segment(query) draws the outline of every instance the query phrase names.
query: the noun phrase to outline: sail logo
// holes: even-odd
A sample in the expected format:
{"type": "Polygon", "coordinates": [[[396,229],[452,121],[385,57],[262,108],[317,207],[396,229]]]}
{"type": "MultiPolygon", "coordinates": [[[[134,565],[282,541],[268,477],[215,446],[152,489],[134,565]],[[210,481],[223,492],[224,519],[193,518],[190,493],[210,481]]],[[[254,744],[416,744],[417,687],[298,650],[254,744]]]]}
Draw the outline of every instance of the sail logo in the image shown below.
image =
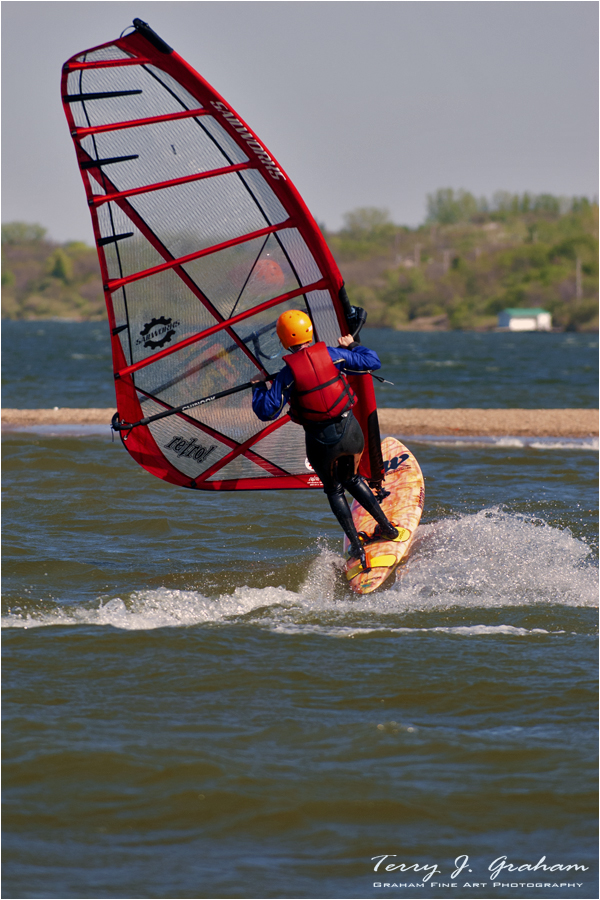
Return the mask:
{"type": "Polygon", "coordinates": [[[270,176],[276,180],[285,179],[285,176],[265,149],[247,129],[243,124],[228,108],[222,101],[211,101],[211,105],[218,111],[235,130],[246,143],[255,156],[263,163],[270,176]]]}
{"type": "Polygon", "coordinates": [[[143,344],[143,347],[153,349],[161,348],[170,341],[181,322],[162,316],[159,318],[153,318],[150,322],[145,323],[144,327],[140,332],[140,338],[136,340],[136,345],[143,344]]]}
{"type": "Polygon", "coordinates": [[[203,462],[216,448],[216,444],[208,447],[198,444],[195,438],[188,440],[180,436],[176,436],[164,445],[165,449],[170,449],[179,457],[192,459],[198,462],[203,462]]]}

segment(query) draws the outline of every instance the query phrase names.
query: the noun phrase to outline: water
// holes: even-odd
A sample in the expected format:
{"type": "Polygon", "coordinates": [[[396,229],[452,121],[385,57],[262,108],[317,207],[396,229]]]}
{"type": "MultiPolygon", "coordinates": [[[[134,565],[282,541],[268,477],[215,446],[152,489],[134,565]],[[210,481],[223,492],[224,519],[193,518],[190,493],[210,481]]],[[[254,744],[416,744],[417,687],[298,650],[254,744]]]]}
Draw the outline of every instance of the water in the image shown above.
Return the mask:
{"type": "MultiPolygon", "coordinates": [[[[391,588],[362,598],[350,595],[341,575],[340,532],[320,491],[214,495],[178,490],[144,473],[104,431],[81,436],[12,432],[4,439],[4,897],[357,898],[405,895],[408,889],[374,884],[419,884],[420,897],[597,897],[595,683],[597,580],[597,455],[577,442],[411,442],[426,477],[426,509],[410,561],[391,588]],[[584,869],[492,874],[488,867],[503,856],[513,865],[579,865],[584,869]],[[430,868],[373,872],[377,856],[396,854],[382,863],[430,868]],[[456,859],[466,853],[469,864],[453,879],[456,859]]],[[[68,397],[86,396],[98,361],[88,360],[79,386],[50,379],[47,359],[31,354],[30,387],[8,381],[4,396],[46,396],[42,405],[86,405],[68,397]]],[[[592,392],[573,362],[569,407],[592,392]]],[[[435,352],[450,359],[454,335],[403,335],[448,342],[435,352]]],[[[544,388],[531,389],[532,406],[544,406],[544,388]]],[[[443,377],[437,395],[448,398],[453,388],[443,377]]],[[[66,325],[79,340],[90,325],[66,325]]],[[[110,396],[87,405],[113,405],[110,396]]]]}
{"type": "MultiPolygon", "coordinates": [[[[560,333],[423,333],[397,332],[381,329],[365,329],[362,340],[380,354],[383,365],[381,374],[395,385],[376,384],[379,405],[392,407],[553,408],[598,407],[598,337],[594,334],[560,333]]],[[[3,407],[25,408],[64,407],[111,407],[115,402],[107,322],[40,321],[3,321],[3,356],[2,361],[3,407]]],[[[273,372],[280,365],[274,361],[273,372]]]]}

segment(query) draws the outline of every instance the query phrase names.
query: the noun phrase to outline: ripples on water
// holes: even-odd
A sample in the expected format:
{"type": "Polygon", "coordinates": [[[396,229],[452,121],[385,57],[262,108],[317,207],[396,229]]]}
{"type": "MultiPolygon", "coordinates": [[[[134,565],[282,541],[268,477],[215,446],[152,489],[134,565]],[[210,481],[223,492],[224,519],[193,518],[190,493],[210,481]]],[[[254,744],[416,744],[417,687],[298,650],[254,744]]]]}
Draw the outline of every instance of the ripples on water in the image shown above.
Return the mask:
{"type": "MultiPolygon", "coordinates": [[[[597,589],[597,465],[590,441],[422,441],[410,444],[426,475],[426,510],[409,562],[389,589],[361,598],[350,594],[342,576],[341,535],[320,491],[214,495],[174,489],[138,469],[119,444],[84,430],[85,436],[13,433],[4,440],[4,897],[371,897],[403,895],[403,890],[373,888],[374,882],[400,879],[372,872],[371,856],[395,852],[397,862],[440,865],[438,881],[448,883],[456,856],[467,853],[473,870],[454,890],[426,885],[420,897],[565,897],[566,888],[464,889],[467,879],[490,885],[489,864],[503,854],[516,863],[580,863],[590,870],[558,879],[585,884],[568,895],[596,897],[595,791],[595,648],[597,589]]],[[[403,882],[421,883],[411,872],[403,882]]]]}
{"type": "MultiPolygon", "coordinates": [[[[527,446],[425,442],[413,446],[426,474],[427,506],[410,561],[389,589],[361,598],[350,594],[343,578],[339,531],[320,492],[213,495],[173,489],[136,468],[120,446],[101,438],[14,433],[4,444],[5,895],[43,897],[379,897],[370,857],[388,852],[409,863],[438,863],[447,880],[456,856],[466,852],[480,881],[489,879],[488,865],[504,852],[521,863],[540,859],[596,865],[592,841],[595,764],[593,659],[597,591],[594,454],[587,449],[538,450],[527,446]]],[[[445,896],[450,889],[430,887],[421,896],[445,896]]],[[[522,888],[503,890],[504,896],[528,896],[522,888]]]]}
{"type": "MultiPolygon", "coordinates": [[[[379,406],[500,408],[505,407],[545,408],[596,407],[598,402],[597,362],[598,334],[550,333],[523,333],[395,332],[383,329],[366,329],[363,333],[364,342],[380,353],[383,374],[393,385],[375,384],[379,406]]],[[[107,322],[31,321],[4,321],[3,326],[3,407],[107,407],[115,405],[107,322]]],[[[281,362],[274,360],[272,372],[281,362]]]]}
{"type": "MultiPolygon", "coordinates": [[[[443,613],[476,610],[485,616],[498,609],[536,604],[570,607],[595,607],[597,603],[597,570],[590,556],[590,548],[568,530],[558,529],[530,517],[511,514],[497,508],[421,526],[412,551],[412,557],[391,587],[363,598],[350,593],[344,582],[341,556],[323,548],[309,565],[305,580],[294,591],[273,583],[263,587],[238,586],[232,593],[215,594],[214,577],[208,594],[203,592],[202,578],[196,590],[162,588],[129,592],[123,596],[83,604],[40,600],[33,608],[14,605],[2,621],[3,627],[31,627],[47,625],[107,625],[130,630],[142,630],[173,626],[244,624],[281,633],[313,633],[349,637],[374,633],[405,633],[414,629],[400,626],[407,613],[443,613]]],[[[529,631],[508,625],[473,625],[448,628],[437,625],[415,629],[477,635],[499,633],[528,635],[529,631]]],[[[276,578],[286,580],[286,565],[279,566],[276,578]]],[[[293,566],[288,572],[294,582],[299,577],[293,566]]],[[[550,633],[535,627],[530,633],[550,633]]]]}

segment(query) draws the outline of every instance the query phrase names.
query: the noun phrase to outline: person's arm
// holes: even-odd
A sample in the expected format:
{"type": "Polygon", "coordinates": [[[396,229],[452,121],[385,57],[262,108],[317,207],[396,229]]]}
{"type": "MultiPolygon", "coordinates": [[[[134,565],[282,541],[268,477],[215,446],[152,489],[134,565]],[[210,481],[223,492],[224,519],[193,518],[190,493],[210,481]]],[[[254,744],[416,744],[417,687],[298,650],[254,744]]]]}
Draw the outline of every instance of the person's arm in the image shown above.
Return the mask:
{"type": "Polygon", "coordinates": [[[255,414],[261,421],[269,421],[277,419],[288,402],[293,382],[293,376],[290,368],[286,365],[278,373],[270,387],[263,381],[259,381],[253,386],[252,407],[255,414]]]}
{"type": "Polygon", "coordinates": [[[339,338],[338,342],[340,346],[337,348],[327,347],[333,362],[337,367],[350,374],[360,374],[381,368],[381,362],[376,352],[354,341],[351,335],[347,335],[339,338]]]}

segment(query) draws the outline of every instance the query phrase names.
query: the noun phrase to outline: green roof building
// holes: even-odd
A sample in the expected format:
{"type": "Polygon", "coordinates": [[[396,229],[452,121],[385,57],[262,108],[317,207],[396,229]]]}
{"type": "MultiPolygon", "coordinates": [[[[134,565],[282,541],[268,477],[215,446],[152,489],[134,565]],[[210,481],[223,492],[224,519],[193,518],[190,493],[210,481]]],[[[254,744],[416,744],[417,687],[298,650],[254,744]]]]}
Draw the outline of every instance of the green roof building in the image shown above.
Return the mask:
{"type": "Polygon", "coordinates": [[[535,308],[507,308],[498,314],[498,328],[513,331],[550,331],[552,327],[551,313],[541,308],[537,307],[535,308]]]}

